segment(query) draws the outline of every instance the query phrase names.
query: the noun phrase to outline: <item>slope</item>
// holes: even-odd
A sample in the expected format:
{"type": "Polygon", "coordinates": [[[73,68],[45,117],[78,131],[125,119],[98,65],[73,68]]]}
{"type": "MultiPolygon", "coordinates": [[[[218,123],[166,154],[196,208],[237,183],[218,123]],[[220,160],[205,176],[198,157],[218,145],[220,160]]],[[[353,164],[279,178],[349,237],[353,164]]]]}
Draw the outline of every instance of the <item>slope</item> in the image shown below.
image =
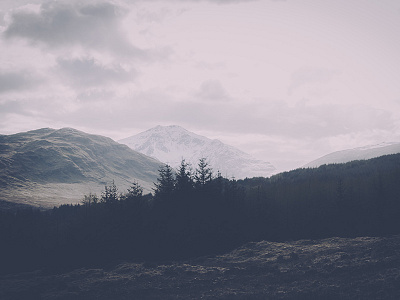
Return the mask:
{"type": "Polygon", "coordinates": [[[205,157],[215,172],[219,170],[223,176],[240,178],[262,176],[266,177],[272,174],[275,170],[274,166],[267,162],[256,159],[250,155],[241,151],[218,140],[213,140],[203,136],[198,135],[179,126],[174,125],[170,126],[158,126],[133,136],[118,141],[127,145],[131,148],[144,154],[155,158],[163,162],[170,164],[173,168],[177,168],[183,158],[195,168],[200,158],[205,157]]]}
{"type": "Polygon", "coordinates": [[[356,148],[352,149],[348,149],[331,153],[312,161],[303,166],[305,168],[311,168],[318,167],[325,164],[340,163],[344,163],[356,160],[362,160],[369,159],[385,155],[400,153],[400,143],[393,143],[383,143],[375,145],[370,145],[356,148]]]}
{"type": "Polygon", "coordinates": [[[88,134],[71,128],[63,128],[58,130],[47,128],[11,135],[0,135],[0,185],[2,200],[7,200],[46,206],[66,202],[74,202],[79,201],[84,193],[95,192],[100,193],[104,184],[110,184],[113,179],[119,187],[126,188],[134,180],[138,180],[148,191],[156,179],[158,169],[161,163],[114,141],[106,137],[88,134]]]}

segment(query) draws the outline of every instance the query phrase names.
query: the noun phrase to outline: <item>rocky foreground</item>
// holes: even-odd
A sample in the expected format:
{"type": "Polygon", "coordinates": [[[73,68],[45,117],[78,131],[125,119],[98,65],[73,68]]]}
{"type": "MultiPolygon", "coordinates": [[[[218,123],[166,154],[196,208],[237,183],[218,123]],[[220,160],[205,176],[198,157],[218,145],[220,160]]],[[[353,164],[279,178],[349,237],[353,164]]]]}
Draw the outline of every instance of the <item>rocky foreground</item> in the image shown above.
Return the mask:
{"type": "Polygon", "coordinates": [[[400,235],[386,238],[367,237],[353,238],[333,238],[315,241],[305,240],[283,243],[267,242],[249,243],[225,255],[204,257],[186,261],[155,263],[132,263],[126,262],[103,268],[84,268],[61,274],[52,274],[40,271],[10,275],[0,277],[0,299],[400,299],[400,235]]]}

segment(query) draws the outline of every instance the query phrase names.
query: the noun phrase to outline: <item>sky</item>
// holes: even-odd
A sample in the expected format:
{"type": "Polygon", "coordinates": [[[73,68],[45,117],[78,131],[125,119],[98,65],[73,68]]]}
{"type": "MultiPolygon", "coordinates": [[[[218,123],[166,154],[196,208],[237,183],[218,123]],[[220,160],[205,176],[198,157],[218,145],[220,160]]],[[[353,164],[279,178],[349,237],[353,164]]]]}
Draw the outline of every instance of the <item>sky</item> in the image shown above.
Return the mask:
{"type": "Polygon", "coordinates": [[[258,158],[270,162],[280,171],[294,169],[330,152],[384,142],[400,142],[400,0],[390,0],[151,0],[81,1],[1,0],[0,5],[0,134],[8,134],[46,127],[56,128],[71,127],[90,133],[105,135],[117,140],[134,135],[158,125],[179,125],[195,133],[218,139],[258,158]]]}

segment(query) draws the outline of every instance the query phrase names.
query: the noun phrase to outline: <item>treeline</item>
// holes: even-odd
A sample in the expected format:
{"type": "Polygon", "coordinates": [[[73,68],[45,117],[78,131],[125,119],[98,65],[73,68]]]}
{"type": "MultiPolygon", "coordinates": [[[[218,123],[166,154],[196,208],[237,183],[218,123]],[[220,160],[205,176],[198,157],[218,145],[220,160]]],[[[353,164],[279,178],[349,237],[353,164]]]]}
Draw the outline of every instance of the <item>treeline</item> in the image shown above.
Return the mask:
{"type": "Polygon", "coordinates": [[[3,265],[1,271],[31,269],[41,267],[51,268],[74,267],[102,263],[120,259],[151,260],[176,259],[224,251],[240,244],[241,240],[234,234],[240,229],[238,221],[240,215],[235,203],[239,198],[243,199],[244,192],[237,187],[236,181],[223,178],[220,174],[214,174],[205,159],[201,159],[196,170],[192,171],[189,165],[182,161],[181,167],[175,171],[167,165],[159,169],[159,177],[154,187],[154,196],[150,194],[144,195],[139,183],[133,183],[127,193],[121,194],[114,183],[108,185],[99,197],[93,194],[85,195],[80,205],[63,205],[47,211],[29,209],[19,210],[15,213],[4,211],[0,213],[0,240],[3,247],[0,247],[0,261],[3,265]]]}
{"type": "Polygon", "coordinates": [[[270,178],[260,178],[246,179],[237,183],[246,188],[246,196],[245,203],[247,219],[253,223],[251,227],[255,229],[253,239],[281,240],[311,238],[322,238],[336,236],[346,237],[365,236],[380,236],[400,233],[400,154],[394,154],[367,160],[355,161],[343,164],[331,164],[312,169],[300,169],[275,175],[270,178]]]}
{"type": "Polygon", "coordinates": [[[326,165],[316,169],[300,169],[275,175],[270,178],[257,178],[238,180],[223,178],[218,172],[214,174],[204,158],[193,171],[183,160],[179,169],[174,171],[167,165],[159,170],[159,176],[154,188],[154,194],[143,195],[143,189],[135,182],[126,194],[121,194],[114,184],[107,186],[100,197],[90,194],[85,196],[80,205],[65,205],[43,212],[32,209],[0,212],[0,240],[2,244],[0,258],[4,272],[45,267],[76,267],[84,265],[102,264],[115,260],[168,260],[220,253],[228,250],[248,241],[267,240],[282,241],[290,239],[317,238],[336,236],[385,235],[400,233],[400,153],[369,160],[336,165],[326,165]]]}

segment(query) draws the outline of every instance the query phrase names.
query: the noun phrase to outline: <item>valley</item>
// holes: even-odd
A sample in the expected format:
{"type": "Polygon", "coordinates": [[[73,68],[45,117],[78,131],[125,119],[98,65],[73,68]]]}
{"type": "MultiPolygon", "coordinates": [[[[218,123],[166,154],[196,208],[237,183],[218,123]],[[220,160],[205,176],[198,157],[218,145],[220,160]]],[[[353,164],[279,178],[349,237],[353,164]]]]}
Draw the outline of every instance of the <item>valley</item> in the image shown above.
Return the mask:
{"type": "Polygon", "coordinates": [[[0,238],[4,243],[0,251],[0,299],[40,298],[45,299],[247,299],[395,299],[400,296],[400,238],[399,233],[400,153],[336,164],[324,164],[317,168],[303,168],[266,177],[235,179],[211,175],[214,171],[206,163],[194,172],[185,163],[174,170],[158,161],[105,137],[92,135],[69,128],[57,129],[44,129],[8,136],[1,136],[0,238]],[[104,193],[94,202],[82,202],[83,196],[93,192],[100,194],[115,179],[115,193],[106,197],[104,193]],[[138,182],[138,189],[121,195],[133,182],[138,182]],[[146,194],[151,189],[155,195],[146,194]]]}

